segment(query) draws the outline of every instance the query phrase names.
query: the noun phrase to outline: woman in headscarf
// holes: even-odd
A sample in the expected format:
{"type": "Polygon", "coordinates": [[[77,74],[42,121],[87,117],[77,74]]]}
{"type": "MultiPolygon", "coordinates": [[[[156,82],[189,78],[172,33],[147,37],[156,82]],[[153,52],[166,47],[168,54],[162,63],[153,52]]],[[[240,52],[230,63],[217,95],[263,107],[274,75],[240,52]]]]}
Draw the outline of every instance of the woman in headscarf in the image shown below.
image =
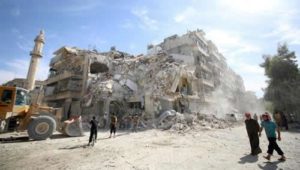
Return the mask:
{"type": "Polygon", "coordinates": [[[245,122],[246,128],[250,143],[251,149],[251,155],[256,155],[262,152],[262,151],[259,146],[259,135],[258,137],[259,129],[259,125],[257,121],[251,118],[251,114],[249,113],[245,113],[245,118],[246,118],[245,122]]]}

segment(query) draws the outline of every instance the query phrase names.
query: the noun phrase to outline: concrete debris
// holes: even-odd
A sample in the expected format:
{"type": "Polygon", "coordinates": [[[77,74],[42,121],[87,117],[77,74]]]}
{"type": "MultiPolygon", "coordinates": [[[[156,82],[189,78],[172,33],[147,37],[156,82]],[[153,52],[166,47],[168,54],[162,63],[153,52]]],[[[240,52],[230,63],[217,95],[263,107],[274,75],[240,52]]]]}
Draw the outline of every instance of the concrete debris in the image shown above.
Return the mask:
{"type": "Polygon", "coordinates": [[[220,119],[213,115],[202,114],[198,113],[197,114],[193,113],[179,113],[173,110],[168,110],[161,114],[161,115],[158,119],[158,126],[157,126],[159,129],[175,131],[185,132],[191,129],[203,129],[207,130],[212,129],[223,129],[232,126],[233,122],[224,119],[220,119]]]}
{"type": "Polygon", "coordinates": [[[83,50],[75,47],[63,47],[55,52],[55,57],[51,60],[49,77],[46,81],[45,100],[50,106],[64,108],[65,118],[72,116],[73,112],[69,105],[73,108],[73,103],[80,101],[81,105],[81,114],[84,120],[90,119],[95,114],[98,120],[105,120],[103,116],[115,113],[120,121],[119,125],[124,124],[123,116],[138,115],[143,121],[143,125],[165,129],[185,129],[192,126],[196,121],[198,125],[207,127],[218,128],[226,127],[229,120],[224,121],[227,115],[238,115],[249,110],[260,112],[252,106],[258,103],[256,96],[245,90],[242,78],[229,68],[224,57],[210,40],[206,40],[202,30],[195,30],[181,36],[176,35],[166,38],[159,45],[148,45],[148,54],[135,56],[119,51],[113,46],[109,52],[100,53],[96,51],[83,50]]]}

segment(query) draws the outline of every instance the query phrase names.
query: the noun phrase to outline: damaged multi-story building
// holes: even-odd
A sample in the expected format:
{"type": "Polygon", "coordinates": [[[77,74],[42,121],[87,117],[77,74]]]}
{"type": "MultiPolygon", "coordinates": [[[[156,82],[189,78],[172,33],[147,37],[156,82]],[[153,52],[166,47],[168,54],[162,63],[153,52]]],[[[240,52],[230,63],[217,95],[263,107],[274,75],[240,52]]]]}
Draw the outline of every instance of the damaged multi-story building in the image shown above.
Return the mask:
{"type": "Polygon", "coordinates": [[[79,49],[74,47],[73,48],[64,46],[53,53],[55,56],[51,59],[50,64],[49,78],[45,81],[45,89],[44,100],[49,106],[56,107],[60,107],[64,108],[64,114],[65,118],[70,117],[70,114],[75,115],[81,115],[81,101],[82,97],[85,93],[86,86],[89,79],[89,72],[93,72],[92,67],[90,64],[91,60],[101,55],[94,51],[84,50],[79,49]]]}
{"type": "Polygon", "coordinates": [[[63,47],[56,51],[50,63],[50,73],[49,77],[45,82],[46,86],[45,91],[45,102],[54,107],[63,107],[66,119],[72,114],[91,115],[89,114],[97,115],[101,120],[106,113],[115,113],[121,118],[129,114],[141,114],[145,117],[150,118],[156,117],[166,110],[175,110],[179,112],[192,113],[198,113],[223,114],[230,112],[240,112],[245,110],[243,106],[239,103],[245,94],[245,90],[242,78],[229,68],[223,55],[219,53],[217,48],[212,41],[206,40],[202,30],[196,30],[180,36],[176,35],[167,38],[161,43],[157,45],[148,45],[148,54],[144,55],[135,56],[119,51],[113,46],[109,52],[100,53],[96,51],[84,50],[73,47],[63,47]]]}
{"type": "Polygon", "coordinates": [[[205,39],[205,33],[201,30],[194,31],[189,31],[188,33],[181,36],[175,35],[165,38],[163,42],[156,46],[152,46],[155,50],[160,49],[164,51],[175,59],[183,61],[186,68],[188,68],[189,76],[181,78],[189,81],[185,81],[188,88],[189,95],[186,96],[189,105],[190,111],[199,112],[212,112],[216,114],[219,112],[230,112],[234,111],[236,112],[241,109],[238,102],[244,94],[245,90],[242,78],[227,66],[225,57],[220,53],[213,42],[205,39]],[[220,102],[219,98],[224,100],[220,102]]]}

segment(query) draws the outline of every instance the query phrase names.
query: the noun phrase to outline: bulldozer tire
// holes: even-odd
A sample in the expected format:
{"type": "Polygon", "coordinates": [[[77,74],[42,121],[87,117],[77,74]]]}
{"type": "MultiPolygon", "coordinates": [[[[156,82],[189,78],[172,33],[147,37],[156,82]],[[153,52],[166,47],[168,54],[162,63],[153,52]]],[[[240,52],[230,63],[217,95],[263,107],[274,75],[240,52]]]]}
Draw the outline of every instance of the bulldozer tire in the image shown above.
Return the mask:
{"type": "Polygon", "coordinates": [[[51,117],[47,116],[39,116],[31,120],[31,122],[29,123],[27,131],[30,138],[36,140],[44,140],[51,136],[56,128],[56,124],[55,120],[51,117]]]}
{"type": "Polygon", "coordinates": [[[67,136],[74,137],[83,136],[83,134],[82,125],[80,121],[75,121],[71,123],[66,123],[64,124],[63,133],[67,135],[67,136]]]}

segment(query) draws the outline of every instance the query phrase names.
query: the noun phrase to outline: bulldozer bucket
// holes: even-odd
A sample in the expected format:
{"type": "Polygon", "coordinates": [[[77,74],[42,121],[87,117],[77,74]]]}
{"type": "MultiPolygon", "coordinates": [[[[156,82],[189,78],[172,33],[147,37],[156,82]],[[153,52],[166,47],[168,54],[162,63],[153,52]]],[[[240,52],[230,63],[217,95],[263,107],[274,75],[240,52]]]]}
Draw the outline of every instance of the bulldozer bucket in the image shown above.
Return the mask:
{"type": "Polygon", "coordinates": [[[70,118],[70,119],[63,122],[62,132],[66,135],[72,137],[84,136],[83,135],[83,131],[81,119],[81,116],[77,117],[70,118]]]}

